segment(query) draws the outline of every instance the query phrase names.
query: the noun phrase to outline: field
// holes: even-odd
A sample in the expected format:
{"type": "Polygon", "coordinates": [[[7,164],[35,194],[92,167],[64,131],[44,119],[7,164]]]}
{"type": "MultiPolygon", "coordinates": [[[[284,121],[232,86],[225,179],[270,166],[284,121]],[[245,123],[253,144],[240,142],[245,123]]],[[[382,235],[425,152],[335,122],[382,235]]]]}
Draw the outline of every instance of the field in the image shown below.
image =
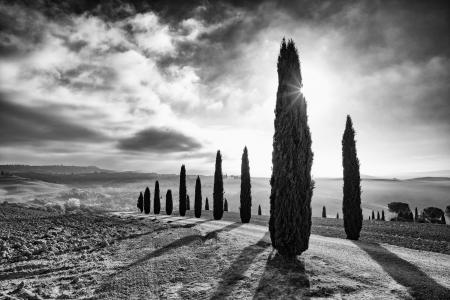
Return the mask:
{"type": "Polygon", "coordinates": [[[53,212],[11,204],[2,204],[0,218],[0,299],[126,299],[135,298],[158,299],[162,298],[185,299],[266,299],[295,297],[341,299],[383,298],[396,299],[441,299],[450,293],[450,280],[447,275],[450,270],[450,227],[445,225],[411,224],[392,226],[393,222],[364,221],[361,242],[351,242],[340,238],[343,234],[342,222],[334,219],[314,218],[309,249],[296,261],[285,261],[274,255],[266,229],[267,216],[253,216],[251,224],[242,225],[236,212],[225,213],[222,221],[212,221],[210,212],[203,211],[202,219],[194,219],[190,210],[186,218],[162,215],[156,216],[125,212],[101,213],[74,211],[69,213],[53,212]]]}
{"type": "MultiPolygon", "coordinates": [[[[11,202],[27,202],[33,200],[38,200],[45,203],[50,202],[64,203],[70,198],[78,198],[82,204],[116,210],[134,210],[138,194],[148,186],[153,194],[155,180],[159,180],[162,198],[161,204],[164,211],[166,190],[171,189],[174,197],[174,210],[178,208],[178,192],[179,178],[175,175],[165,175],[133,173],[101,173],[79,174],[74,175],[25,173],[20,175],[28,178],[0,176],[0,191],[1,199],[11,202]]],[[[416,206],[420,211],[426,207],[433,206],[443,209],[450,204],[450,180],[446,177],[436,181],[425,178],[418,180],[390,180],[366,179],[362,181],[362,206],[364,218],[367,219],[372,210],[378,211],[385,210],[388,220],[390,216],[387,210],[387,204],[396,201],[405,202],[409,204],[412,211],[416,206]]],[[[319,179],[315,179],[316,183],[312,201],[312,208],[313,216],[321,216],[322,206],[326,206],[329,217],[335,217],[337,212],[341,213],[342,199],[342,181],[338,179],[319,179]]],[[[270,182],[268,178],[252,178],[252,211],[256,214],[259,204],[263,214],[268,214],[269,208],[270,182]]],[[[229,176],[224,181],[225,197],[228,201],[230,211],[239,212],[240,179],[229,176]]],[[[201,176],[203,198],[208,197],[211,202],[213,186],[213,176],[201,176]]],[[[187,176],[187,190],[192,202],[194,198],[195,176],[187,176]]]]}

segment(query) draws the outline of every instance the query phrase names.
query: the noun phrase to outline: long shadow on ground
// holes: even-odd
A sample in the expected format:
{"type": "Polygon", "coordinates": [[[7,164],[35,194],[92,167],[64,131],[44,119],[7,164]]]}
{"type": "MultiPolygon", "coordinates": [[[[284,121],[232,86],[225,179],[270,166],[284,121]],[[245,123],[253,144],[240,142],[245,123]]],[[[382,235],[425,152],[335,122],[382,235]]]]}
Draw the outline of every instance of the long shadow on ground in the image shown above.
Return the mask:
{"type": "Polygon", "coordinates": [[[266,267],[257,287],[253,299],[270,299],[289,298],[289,299],[298,297],[309,290],[310,286],[309,276],[306,274],[304,261],[300,258],[286,259],[277,254],[273,255],[273,253],[268,257],[266,267]]]}
{"type": "MultiPolygon", "coordinates": [[[[155,258],[167,253],[168,251],[184,246],[188,245],[197,241],[204,242],[208,240],[217,237],[218,232],[223,232],[230,231],[242,225],[242,223],[233,223],[224,227],[210,232],[205,235],[192,235],[186,236],[174,241],[163,247],[158,249],[139,259],[128,265],[123,267],[117,272],[109,276],[112,277],[125,271],[148,260],[155,258]]],[[[205,220],[192,224],[186,224],[181,227],[192,227],[202,223],[208,222],[212,220],[205,220]]]]}
{"type": "Polygon", "coordinates": [[[354,243],[363,250],[382,267],[384,271],[388,273],[396,282],[407,288],[411,296],[415,299],[450,299],[450,290],[435,281],[413,264],[403,259],[376,243],[371,244],[355,241],[354,243]]]}
{"type": "Polygon", "coordinates": [[[243,274],[247,271],[252,264],[254,259],[268,247],[271,245],[269,231],[255,244],[253,244],[243,249],[239,256],[226,271],[222,274],[221,279],[217,288],[211,299],[223,299],[229,296],[233,289],[234,285],[243,278],[243,274]]]}

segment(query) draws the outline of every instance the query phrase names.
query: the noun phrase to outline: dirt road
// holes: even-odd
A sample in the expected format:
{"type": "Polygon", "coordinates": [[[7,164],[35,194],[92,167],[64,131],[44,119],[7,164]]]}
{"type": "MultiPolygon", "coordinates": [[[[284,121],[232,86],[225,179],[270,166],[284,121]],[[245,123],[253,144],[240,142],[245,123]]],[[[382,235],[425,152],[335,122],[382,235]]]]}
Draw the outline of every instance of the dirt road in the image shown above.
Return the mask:
{"type": "MultiPolygon", "coordinates": [[[[221,262],[225,267],[220,269],[222,273],[211,277],[201,277],[191,281],[187,280],[170,285],[170,298],[242,298],[249,299],[292,297],[324,297],[354,299],[448,299],[450,295],[450,255],[415,250],[384,244],[371,244],[315,235],[311,235],[309,248],[297,261],[286,262],[274,254],[266,226],[190,218],[149,215],[144,217],[153,218],[172,224],[192,224],[206,240],[212,235],[219,235],[220,247],[214,248],[219,257],[229,258],[221,262]],[[227,247],[233,249],[233,254],[227,255],[231,251],[227,247]]],[[[117,213],[125,217],[143,217],[133,213],[117,213]]],[[[196,253],[196,248],[185,249],[185,253],[196,253]]]]}

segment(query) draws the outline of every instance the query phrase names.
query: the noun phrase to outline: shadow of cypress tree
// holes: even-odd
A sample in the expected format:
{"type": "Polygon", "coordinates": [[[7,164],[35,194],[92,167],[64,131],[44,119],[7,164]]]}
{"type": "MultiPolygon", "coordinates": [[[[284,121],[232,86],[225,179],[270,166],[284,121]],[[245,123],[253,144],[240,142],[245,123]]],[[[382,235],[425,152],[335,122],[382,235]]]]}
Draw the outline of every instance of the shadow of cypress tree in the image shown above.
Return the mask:
{"type": "Polygon", "coordinates": [[[446,288],[435,281],[413,264],[403,259],[376,243],[371,244],[354,241],[357,246],[363,250],[382,267],[384,271],[390,275],[396,282],[407,288],[411,296],[415,299],[450,299],[450,289],[446,288]]]}
{"type": "Polygon", "coordinates": [[[226,271],[222,274],[221,279],[218,286],[216,290],[210,299],[223,299],[230,295],[232,288],[238,281],[242,279],[244,273],[248,270],[256,256],[263,252],[265,249],[271,245],[270,240],[270,235],[268,231],[256,244],[253,244],[243,249],[239,256],[226,271]]]}
{"type": "MultiPolygon", "coordinates": [[[[218,233],[221,232],[231,231],[232,230],[243,225],[242,223],[238,223],[236,222],[219,229],[215,230],[204,235],[192,235],[183,237],[168,244],[163,247],[158,249],[139,259],[121,268],[110,276],[108,277],[112,277],[124,272],[131,268],[140,264],[146,261],[160,256],[167,253],[168,251],[188,245],[198,241],[202,243],[212,238],[216,238],[218,233]]],[[[204,223],[212,220],[205,220],[192,225],[194,226],[200,223],[204,223]]]]}
{"type": "Polygon", "coordinates": [[[304,260],[296,258],[287,259],[277,254],[273,255],[274,250],[269,257],[268,256],[266,267],[257,287],[253,299],[279,299],[280,297],[285,298],[294,298],[298,297],[309,290],[310,286],[309,276],[306,274],[304,260]]]}

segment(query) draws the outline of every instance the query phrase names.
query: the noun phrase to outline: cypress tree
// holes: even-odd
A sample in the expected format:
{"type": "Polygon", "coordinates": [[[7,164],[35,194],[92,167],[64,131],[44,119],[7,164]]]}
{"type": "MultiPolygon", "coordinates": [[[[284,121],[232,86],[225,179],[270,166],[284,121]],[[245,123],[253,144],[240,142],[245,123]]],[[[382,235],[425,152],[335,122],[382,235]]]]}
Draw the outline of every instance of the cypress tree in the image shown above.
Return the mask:
{"type": "Polygon", "coordinates": [[[323,206],[322,214],[322,218],[327,218],[326,212],[326,208],[327,207],[323,206]]]}
{"type": "Polygon", "coordinates": [[[144,212],[145,214],[149,214],[150,212],[150,203],[151,205],[150,198],[150,191],[148,187],[146,187],[144,194],[144,212]]]}
{"type": "Polygon", "coordinates": [[[173,210],[173,208],[172,193],[170,189],[169,189],[166,194],[166,213],[167,215],[171,215],[173,210]]]}
{"type": "Polygon", "coordinates": [[[154,200],[154,214],[159,214],[160,212],[160,196],[159,183],[157,180],[155,183],[154,200]]]}
{"type": "Polygon", "coordinates": [[[242,223],[249,223],[251,216],[251,205],[252,207],[251,198],[251,186],[249,166],[248,151],[246,145],[242,154],[241,171],[241,178],[240,201],[240,215],[242,223]]]}
{"type": "Polygon", "coordinates": [[[198,176],[196,180],[195,191],[195,200],[194,204],[195,216],[196,218],[200,218],[201,217],[202,203],[201,183],[199,176],[198,176]]]}
{"type": "Polygon", "coordinates": [[[215,220],[219,220],[222,218],[223,214],[224,201],[223,200],[223,188],[222,165],[222,160],[220,150],[218,150],[217,153],[216,157],[215,172],[214,178],[213,207],[213,215],[215,220]]]}
{"type": "Polygon", "coordinates": [[[369,216],[369,220],[371,220],[370,214],[369,216]]]}
{"type": "Polygon", "coordinates": [[[228,203],[226,197],[224,200],[224,212],[228,212],[228,203]]]}
{"type": "Polygon", "coordinates": [[[377,213],[377,220],[380,220],[380,214],[378,210],[377,213]]]}
{"type": "Polygon", "coordinates": [[[188,194],[186,197],[186,210],[190,210],[190,199],[188,194]]]}
{"type": "Polygon", "coordinates": [[[337,219],[339,219],[339,213],[337,213],[336,218],[337,219]]]}
{"type": "Polygon", "coordinates": [[[442,214],[441,219],[441,224],[446,224],[445,215],[446,214],[442,214]]]}
{"type": "Polygon", "coordinates": [[[382,210],[381,220],[384,221],[385,221],[385,217],[384,210],[382,210]]]}
{"type": "Polygon", "coordinates": [[[262,215],[261,207],[259,204],[258,209],[258,215],[262,215]]]}
{"type": "Polygon", "coordinates": [[[313,155],[311,148],[311,137],[307,119],[307,108],[306,101],[301,90],[302,86],[302,79],[298,54],[297,50],[293,41],[289,39],[288,44],[283,38],[277,63],[278,79],[278,85],[274,124],[275,130],[273,140],[271,188],[270,203],[270,213],[269,228],[272,245],[282,256],[291,257],[299,255],[308,248],[311,229],[311,200],[314,184],[311,178],[311,170],[313,155]]]}
{"type": "Polygon", "coordinates": [[[415,211],[414,220],[417,222],[419,218],[418,211],[417,207],[416,206],[415,211]]]}
{"type": "Polygon", "coordinates": [[[185,216],[186,210],[186,174],[185,165],[182,165],[180,173],[180,177],[179,194],[179,210],[180,216],[185,216]]]}
{"type": "MultiPolygon", "coordinates": [[[[346,126],[342,141],[343,167],[343,175],[344,179],[343,194],[343,202],[344,224],[347,238],[353,240],[358,240],[362,226],[361,194],[359,164],[354,137],[355,133],[350,115],[347,116],[346,126]]],[[[374,219],[374,214],[372,210],[372,219],[374,219]]]]}
{"type": "Polygon", "coordinates": [[[205,204],[205,210],[208,211],[209,211],[209,206],[208,197],[206,197],[205,204]]]}
{"type": "Polygon", "coordinates": [[[142,214],[143,210],[143,195],[141,191],[140,194],[138,198],[137,204],[137,208],[139,209],[142,214]]]}
{"type": "Polygon", "coordinates": [[[372,220],[376,219],[375,218],[375,214],[373,210],[372,211],[372,220]]]}

